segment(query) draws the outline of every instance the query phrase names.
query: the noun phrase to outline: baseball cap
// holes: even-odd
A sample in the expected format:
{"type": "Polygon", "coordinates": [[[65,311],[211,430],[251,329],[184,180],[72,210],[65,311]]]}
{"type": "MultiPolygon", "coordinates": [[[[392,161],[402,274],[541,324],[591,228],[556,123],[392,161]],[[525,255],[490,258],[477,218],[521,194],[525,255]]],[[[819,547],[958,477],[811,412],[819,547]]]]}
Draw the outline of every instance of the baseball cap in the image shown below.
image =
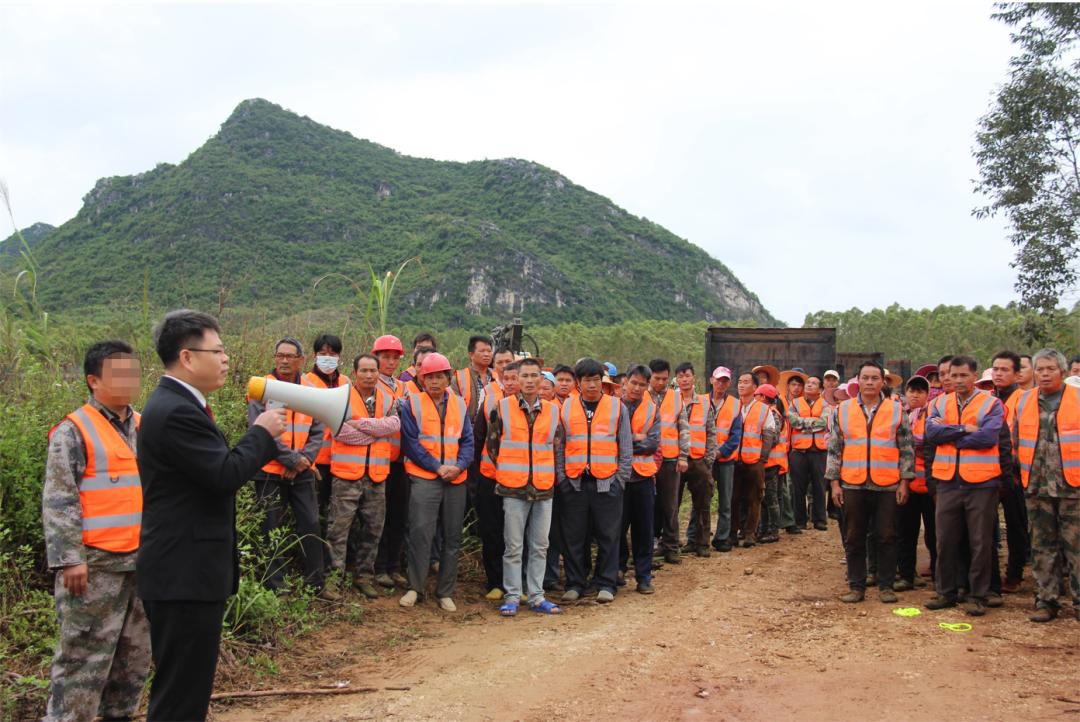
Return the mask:
{"type": "Polygon", "coordinates": [[[732,377],[732,371],[728,368],[724,366],[717,366],[712,373],[712,378],[717,379],[726,378],[730,380],[732,377]]]}

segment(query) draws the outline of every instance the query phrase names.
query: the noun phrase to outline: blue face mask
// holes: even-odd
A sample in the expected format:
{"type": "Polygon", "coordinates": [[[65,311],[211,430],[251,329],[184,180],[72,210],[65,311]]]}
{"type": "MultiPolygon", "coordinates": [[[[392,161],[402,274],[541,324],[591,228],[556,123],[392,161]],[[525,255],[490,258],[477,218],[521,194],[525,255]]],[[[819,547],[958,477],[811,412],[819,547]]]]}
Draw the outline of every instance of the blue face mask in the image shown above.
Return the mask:
{"type": "Polygon", "coordinates": [[[328,374],[333,372],[338,369],[339,361],[338,357],[324,355],[316,355],[316,366],[323,372],[328,374]]]}

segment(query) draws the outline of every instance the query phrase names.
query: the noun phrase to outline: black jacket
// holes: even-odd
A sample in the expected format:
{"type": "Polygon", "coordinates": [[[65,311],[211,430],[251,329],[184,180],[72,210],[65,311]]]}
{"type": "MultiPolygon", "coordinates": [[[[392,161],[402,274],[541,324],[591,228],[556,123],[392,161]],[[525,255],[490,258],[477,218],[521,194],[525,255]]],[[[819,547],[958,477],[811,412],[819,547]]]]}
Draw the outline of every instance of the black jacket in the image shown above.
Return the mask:
{"type": "Polygon", "coordinates": [[[235,494],[241,486],[278,452],[273,438],[263,427],[252,427],[231,451],[225,437],[188,389],[168,378],[163,378],[144,406],[138,438],[138,462],[143,490],[142,528],[136,567],[138,597],[145,600],[222,601],[238,590],[239,566],[235,527],[235,494]]]}

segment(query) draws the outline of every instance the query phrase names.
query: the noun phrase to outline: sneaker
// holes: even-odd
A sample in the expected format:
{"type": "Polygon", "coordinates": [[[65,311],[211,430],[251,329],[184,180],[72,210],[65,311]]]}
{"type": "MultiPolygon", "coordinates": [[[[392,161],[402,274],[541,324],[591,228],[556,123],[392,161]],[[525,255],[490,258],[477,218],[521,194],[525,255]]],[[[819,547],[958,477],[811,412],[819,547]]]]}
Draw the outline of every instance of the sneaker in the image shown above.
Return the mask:
{"type": "Polygon", "coordinates": [[[369,599],[377,599],[380,595],[379,591],[374,587],[372,583],[367,580],[355,579],[352,586],[365,597],[369,599]]]}
{"type": "Polygon", "coordinates": [[[504,591],[496,587],[489,590],[485,596],[485,599],[492,601],[498,601],[502,600],[504,596],[504,591]]]}
{"type": "Polygon", "coordinates": [[[401,587],[403,588],[408,586],[408,581],[406,577],[400,573],[396,572],[391,573],[390,577],[394,584],[394,586],[401,587]]]}
{"type": "Polygon", "coordinates": [[[667,551],[664,555],[664,562],[670,564],[676,565],[681,563],[681,559],[677,551],[667,551]]]}
{"type": "Polygon", "coordinates": [[[581,595],[579,591],[575,589],[568,589],[562,594],[561,601],[565,603],[569,603],[578,601],[580,599],[581,595]]]}
{"type": "Polygon", "coordinates": [[[965,613],[970,616],[980,617],[985,615],[986,611],[986,605],[983,600],[975,598],[969,598],[962,606],[965,613]]]}
{"type": "Polygon", "coordinates": [[[1001,594],[993,592],[989,592],[985,601],[985,606],[989,608],[999,608],[1004,606],[1004,600],[1001,594]]]}
{"type": "Polygon", "coordinates": [[[418,598],[417,592],[413,590],[409,590],[399,599],[399,605],[406,608],[410,608],[414,606],[418,598]]]}
{"type": "Polygon", "coordinates": [[[1005,579],[1002,584],[1002,593],[1007,593],[1011,594],[1020,592],[1022,581],[1017,579],[1005,579]]]}
{"type": "Polygon", "coordinates": [[[853,589],[840,597],[840,601],[847,603],[855,603],[862,602],[865,598],[865,590],[853,589]]]}
{"type": "Polygon", "coordinates": [[[718,552],[726,553],[732,551],[733,547],[730,540],[725,539],[719,543],[716,547],[718,552]]]}
{"type": "Polygon", "coordinates": [[[913,582],[913,588],[927,588],[928,584],[927,580],[923,577],[919,575],[915,575],[913,582]]]}
{"type": "Polygon", "coordinates": [[[457,608],[455,604],[451,598],[447,597],[443,597],[438,599],[438,604],[441,609],[446,612],[456,612],[457,608]]]}
{"type": "Polygon", "coordinates": [[[1057,610],[1050,607],[1039,607],[1028,617],[1029,621],[1036,623],[1046,623],[1051,621],[1057,617],[1057,610]]]}
{"type": "Polygon", "coordinates": [[[696,545],[688,542],[688,543],[684,545],[679,549],[682,554],[689,554],[694,553],[696,549],[696,545]]]}
{"type": "Polygon", "coordinates": [[[332,585],[327,584],[318,592],[317,596],[320,600],[332,602],[338,601],[341,599],[341,595],[332,585]]]}
{"type": "Polygon", "coordinates": [[[772,533],[764,536],[759,540],[761,544],[766,544],[775,543],[779,542],[780,538],[778,534],[772,533]]]}
{"type": "Polygon", "coordinates": [[[936,595],[924,603],[924,607],[931,610],[938,610],[957,606],[957,602],[955,598],[944,597],[940,595],[936,595]]]}
{"type": "Polygon", "coordinates": [[[914,588],[914,583],[905,579],[899,579],[893,582],[892,589],[898,592],[909,591],[914,588]]]}
{"type": "Polygon", "coordinates": [[[813,525],[815,530],[822,531],[828,531],[828,524],[821,522],[817,522],[813,525]]]}
{"type": "Polygon", "coordinates": [[[655,591],[652,585],[651,580],[642,580],[637,583],[636,590],[639,593],[645,595],[653,594],[655,591]]]}
{"type": "Polygon", "coordinates": [[[614,593],[606,589],[601,589],[597,594],[597,602],[602,604],[611,603],[614,599],[614,593]]]}
{"type": "Polygon", "coordinates": [[[543,589],[548,592],[553,591],[564,591],[565,588],[561,582],[557,580],[550,582],[545,582],[543,585],[543,589]]]}
{"type": "Polygon", "coordinates": [[[803,530],[799,527],[795,525],[786,528],[785,531],[787,534],[794,535],[802,534],[803,530]]]}
{"type": "Polygon", "coordinates": [[[868,588],[872,587],[877,586],[877,577],[876,573],[871,573],[867,576],[866,583],[868,588]]]}
{"type": "Polygon", "coordinates": [[[879,591],[879,602],[889,604],[895,603],[899,600],[896,594],[892,589],[883,589],[879,591]]]}
{"type": "Polygon", "coordinates": [[[709,547],[705,545],[700,545],[702,546],[697,546],[694,550],[694,552],[698,557],[707,558],[711,556],[711,551],[709,547]]]}
{"type": "Polygon", "coordinates": [[[380,586],[387,588],[394,588],[395,583],[391,576],[385,573],[381,573],[374,577],[374,582],[380,586]]]}

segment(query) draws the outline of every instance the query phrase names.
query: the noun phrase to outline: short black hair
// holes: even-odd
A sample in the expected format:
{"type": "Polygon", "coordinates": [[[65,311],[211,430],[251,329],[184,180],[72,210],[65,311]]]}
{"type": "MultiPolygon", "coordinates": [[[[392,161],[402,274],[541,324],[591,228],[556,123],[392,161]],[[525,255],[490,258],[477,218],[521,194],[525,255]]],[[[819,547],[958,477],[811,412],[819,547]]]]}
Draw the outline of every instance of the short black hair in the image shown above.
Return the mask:
{"type": "Polygon", "coordinates": [[[692,363],[688,361],[685,361],[677,365],[675,372],[677,374],[682,373],[687,371],[694,372],[694,368],[692,363]]]}
{"type": "Polygon", "coordinates": [[[135,355],[131,345],[119,340],[107,340],[98,342],[89,347],[85,354],[83,367],[84,371],[84,377],[92,375],[101,378],[105,360],[113,356],[121,354],[130,356],[135,355]]]}
{"type": "Polygon", "coordinates": [[[921,390],[929,392],[929,381],[925,377],[919,376],[914,376],[907,380],[905,388],[909,390],[917,386],[921,390]]]}
{"type": "Polygon", "coordinates": [[[756,389],[759,384],[756,374],[751,371],[745,371],[737,375],[736,382],[738,382],[744,376],[748,376],[756,389]]]}
{"type": "Polygon", "coordinates": [[[1029,361],[1029,365],[1031,364],[1033,359],[1032,355],[1028,354],[1020,354],[1019,357],[1021,359],[1026,359],[1029,361]]]}
{"type": "Polygon", "coordinates": [[[329,346],[333,352],[340,354],[343,349],[343,344],[341,339],[335,335],[323,333],[316,338],[313,344],[313,351],[317,354],[323,346],[329,346]]]}
{"type": "Polygon", "coordinates": [[[494,342],[490,336],[480,335],[474,335],[469,338],[467,350],[470,354],[474,352],[477,344],[484,343],[490,346],[494,347],[494,342]]]}
{"type": "Polygon", "coordinates": [[[575,376],[579,381],[585,378],[597,376],[602,378],[606,373],[606,368],[599,362],[591,358],[584,358],[575,365],[574,372],[575,376]]]}
{"type": "Polygon", "coordinates": [[[618,373],[611,377],[612,381],[619,383],[627,377],[626,373],[618,373]]]}
{"type": "Polygon", "coordinates": [[[1075,355],[1069,360],[1069,364],[1071,365],[1076,363],[1080,363],[1080,354],[1076,355],[1075,355]]]}
{"type": "Polygon", "coordinates": [[[513,350],[507,345],[500,345],[495,349],[493,354],[493,358],[499,355],[508,353],[512,355],[514,354],[513,350]]]}
{"type": "Polygon", "coordinates": [[[514,361],[509,363],[503,368],[503,372],[512,371],[516,372],[520,369],[521,363],[520,361],[514,361]]]}
{"type": "Polygon", "coordinates": [[[555,366],[552,372],[553,375],[556,376],[561,373],[568,373],[574,376],[574,368],[564,364],[560,364],[555,366]]]}
{"type": "Polygon", "coordinates": [[[978,368],[978,363],[975,358],[968,356],[960,355],[958,356],[954,356],[950,362],[950,366],[966,366],[973,372],[977,372],[978,368]]]}
{"type": "Polygon", "coordinates": [[[188,309],[180,309],[168,313],[154,329],[153,335],[156,352],[166,368],[176,363],[182,349],[195,340],[201,340],[207,331],[221,332],[221,327],[217,319],[208,314],[188,309]]]}
{"type": "Polygon", "coordinates": [[[275,353],[282,344],[288,344],[294,346],[296,349],[298,356],[303,357],[304,355],[302,344],[299,340],[293,337],[284,337],[275,344],[275,353]]]}
{"type": "Polygon", "coordinates": [[[993,356],[990,364],[999,359],[1005,359],[1011,362],[1013,367],[1014,372],[1019,372],[1021,367],[1020,356],[1015,352],[1008,350],[1002,350],[993,356]]]}
{"type": "Polygon", "coordinates": [[[883,366],[875,360],[871,359],[867,359],[860,364],[857,371],[857,376],[861,376],[862,369],[866,367],[874,367],[880,372],[884,381],[885,378],[885,372],[883,366]]]}
{"type": "Polygon", "coordinates": [[[664,359],[653,359],[647,364],[652,373],[665,372],[670,372],[671,370],[670,363],[664,359]]]}
{"type": "Polygon", "coordinates": [[[652,371],[648,366],[640,364],[633,365],[628,368],[625,374],[628,379],[633,376],[639,376],[646,381],[651,380],[652,371]]]}
{"type": "Polygon", "coordinates": [[[419,355],[422,353],[426,354],[438,352],[435,349],[427,346],[423,346],[415,349],[412,356],[414,365],[417,363],[419,355]]]}
{"type": "MultiPolygon", "coordinates": [[[[537,368],[542,370],[542,366],[540,362],[535,358],[529,357],[516,362],[519,369],[525,366],[534,366],[537,368]]],[[[508,364],[507,369],[510,365],[514,364],[508,364]]]]}
{"type": "Polygon", "coordinates": [[[368,353],[364,353],[355,357],[353,361],[353,368],[354,372],[358,370],[359,361],[363,359],[370,359],[375,361],[377,368],[379,364],[379,360],[374,354],[368,353]]]}
{"type": "Polygon", "coordinates": [[[946,354],[948,355],[943,356],[938,360],[937,365],[939,366],[944,363],[951,363],[955,356],[951,354],[946,354]]]}
{"type": "Polygon", "coordinates": [[[429,343],[433,350],[437,350],[437,345],[435,337],[432,334],[425,332],[417,334],[414,338],[412,345],[414,349],[422,343],[429,343]]]}
{"type": "Polygon", "coordinates": [[[809,375],[805,378],[807,383],[812,379],[817,379],[819,383],[819,385],[823,385],[823,379],[820,377],[816,375],[809,375]]]}

